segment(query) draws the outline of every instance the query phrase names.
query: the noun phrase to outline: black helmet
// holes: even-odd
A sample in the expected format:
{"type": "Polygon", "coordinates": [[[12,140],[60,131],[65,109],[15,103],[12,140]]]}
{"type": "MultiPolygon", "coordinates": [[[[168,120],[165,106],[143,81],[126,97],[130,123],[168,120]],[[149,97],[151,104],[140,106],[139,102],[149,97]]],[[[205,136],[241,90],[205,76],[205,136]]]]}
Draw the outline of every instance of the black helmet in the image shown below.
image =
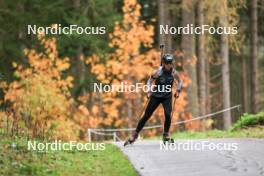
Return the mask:
{"type": "Polygon", "coordinates": [[[170,54],[165,54],[164,56],[163,54],[162,61],[166,64],[171,64],[173,60],[173,56],[170,54]]]}

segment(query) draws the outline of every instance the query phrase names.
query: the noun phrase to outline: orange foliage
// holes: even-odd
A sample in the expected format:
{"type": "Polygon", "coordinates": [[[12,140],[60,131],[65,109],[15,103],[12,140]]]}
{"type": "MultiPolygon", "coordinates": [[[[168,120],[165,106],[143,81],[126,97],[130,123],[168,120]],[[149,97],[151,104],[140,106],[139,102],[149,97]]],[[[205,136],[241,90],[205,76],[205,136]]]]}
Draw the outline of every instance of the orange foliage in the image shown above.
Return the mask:
{"type": "MultiPolygon", "coordinates": [[[[49,138],[68,139],[76,139],[80,136],[79,131],[88,128],[94,128],[102,126],[119,128],[134,127],[139,119],[140,112],[147,100],[145,92],[125,93],[112,92],[110,93],[103,93],[93,92],[78,98],[79,104],[71,98],[69,89],[72,85],[73,77],[62,77],[62,71],[66,70],[70,67],[69,58],[59,58],[55,38],[47,39],[42,33],[37,37],[44,48],[44,52],[39,52],[33,49],[26,49],[25,54],[28,59],[29,66],[27,67],[13,63],[14,68],[16,69],[15,74],[19,79],[8,84],[2,82],[0,85],[4,90],[5,95],[4,99],[4,103],[11,102],[10,113],[6,114],[13,124],[18,125],[24,131],[28,130],[28,133],[34,137],[39,136],[46,137],[50,133],[49,138]],[[88,101],[93,103],[90,105],[86,108],[88,101]]],[[[159,67],[160,61],[160,54],[157,50],[153,49],[154,26],[145,24],[145,21],[139,20],[141,7],[136,0],[125,0],[123,9],[124,15],[121,23],[116,23],[113,33],[109,35],[110,41],[109,46],[115,50],[113,52],[106,54],[104,58],[100,57],[95,54],[86,59],[86,63],[90,65],[91,73],[95,75],[98,81],[105,84],[120,84],[123,82],[130,84],[140,83],[145,84],[150,74],[159,67]],[[143,54],[141,48],[148,49],[143,54]]],[[[172,122],[176,122],[179,118],[188,119],[192,117],[185,112],[186,100],[186,94],[185,89],[191,81],[185,73],[181,73],[184,90],[176,101],[175,110],[172,122]]],[[[159,124],[165,120],[156,117],[163,117],[163,109],[159,108],[148,124],[159,124]]],[[[145,133],[149,135],[154,135],[158,130],[152,130],[145,133]]],[[[195,128],[195,125],[191,126],[190,125],[186,128],[195,128]]]]}
{"type": "Polygon", "coordinates": [[[40,34],[38,38],[40,42],[44,47],[44,52],[39,52],[33,49],[25,49],[25,54],[28,59],[29,66],[27,67],[13,63],[13,67],[16,69],[15,74],[19,80],[6,84],[2,83],[1,86],[4,90],[5,95],[3,103],[11,102],[11,105],[7,111],[12,112],[8,114],[9,121],[12,121],[12,130],[14,126],[18,126],[17,133],[27,132],[28,135],[35,137],[70,140],[74,140],[79,138],[79,131],[86,128],[89,124],[89,112],[84,105],[77,105],[71,97],[69,89],[72,85],[73,77],[69,76],[65,78],[62,77],[62,71],[66,70],[70,67],[69,58],[59,58],[56,46],[56,40],[53,38],[47,39],[44,35],[40,34]]]}
{"type": "MultiPolygon", "coordinates": [[[[144,85],[152,72],[159,67],[160,61],[160,53],[154,49],[151,49],[152,47],[154,35],[154,27],[151,25],[146,25],[144,21],[139,20],[141,7],[136,0],[125,0],[123,10],[124,14],[122,23],[116,23],[113,33],[109,35],[110,39],[109,47],[114,48],[114,52],[106,54],[105,58],[101,58],[95,54],[88,58],[85,62],[91,66],[91,71],[101,83],[108,84],[120,84],[125,81],[128,84],[143,83],[144,85]],[[139,50],[143,47],[150,49],[143,53],[139,50]],[[103,59],[106,62],[102,62],[103,59]]],[[[110,93],[94,93],[94,97],[96,95],[101,103],[96,102],[92,105],[98,109],[100,109],[94,113],[99,118],[103,118],[101,125],[104,126],[119,128],[130,127],[134,127],[139,119],[139,112],[142,108],[147,100],[146,94],[142,92],[130,93],[122,93],[112,92],[110,93]]],[[[184,109],[187,103],[185,99],[187,93],[183,91],[176,103],[176,112],[173,121],[177,121],[180,114],[183,115],[184,109]]],[[[190,82],[189,78],[182,72],[182,78],[184,83],[183,87],[187,87],[190,82]]],[[[161,120],[158,118],[152,118],[150,123],[160,124],[161,120]]],[[[163,110],[159,109],[155,114],[163,117],[163,110]]],[[[156,133],[156,129],[148,132],[151,135],[156,133]]]]}

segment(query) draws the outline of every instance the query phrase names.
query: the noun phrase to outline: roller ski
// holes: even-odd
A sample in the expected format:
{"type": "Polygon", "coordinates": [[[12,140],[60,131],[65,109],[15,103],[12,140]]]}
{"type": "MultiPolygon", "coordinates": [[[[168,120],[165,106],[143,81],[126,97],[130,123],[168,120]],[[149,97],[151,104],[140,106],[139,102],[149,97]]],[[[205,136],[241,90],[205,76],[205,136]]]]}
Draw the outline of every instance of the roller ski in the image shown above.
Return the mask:
{"type": "Polygon", "coordinates": [[[166,144],[173,144],[174,143],[174,139],[169,137],[170,136],[166,133],[164,134],[163,135],[163,140],[162,138],[163,142],[164,146],[166,144]]]}
{"type": "Polygon", "coordinates": [[[124,146],[124,147],[128,145],[132,145],[136,140],[138,137],[138,133],[134,133],[132,136],[132,137],[125,141],[124,146]]]}

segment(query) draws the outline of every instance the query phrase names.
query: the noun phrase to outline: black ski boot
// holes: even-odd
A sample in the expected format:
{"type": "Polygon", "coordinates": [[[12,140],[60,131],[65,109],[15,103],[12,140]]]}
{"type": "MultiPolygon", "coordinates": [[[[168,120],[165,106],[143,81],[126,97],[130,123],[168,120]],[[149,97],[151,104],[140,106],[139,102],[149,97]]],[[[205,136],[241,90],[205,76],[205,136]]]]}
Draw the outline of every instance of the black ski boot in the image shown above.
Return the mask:
{"type": "Polygon", "coordinates": [[[163,144],[169,143],[168,144],[174,143],[174,139],[169,137],[168,133],[164,133],[163,136],[163,144]]]}
{"type": "Polygon", "coordinates": [[[138,137],[138,133],[136,132],[135,131],[131,138],[129,138],[126,142],[125,140],[124,147],[130,144],[130,145],[134,143],[138,137]]]}

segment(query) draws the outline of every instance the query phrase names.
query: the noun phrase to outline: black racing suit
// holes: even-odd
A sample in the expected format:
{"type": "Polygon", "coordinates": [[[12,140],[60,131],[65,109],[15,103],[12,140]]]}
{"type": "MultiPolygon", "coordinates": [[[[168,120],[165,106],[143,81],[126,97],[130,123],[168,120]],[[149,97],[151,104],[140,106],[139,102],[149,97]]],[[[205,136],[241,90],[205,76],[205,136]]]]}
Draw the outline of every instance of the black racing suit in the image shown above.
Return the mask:
{"type": "Polygon", "coordinates": [[[136,130],[136,133],[139,133],[142,129],[147,121],[148,121],[155,110],[159,105],[161,103],[162,103],[164,110],[165,119],[164,128],[164,134],[169,132],[169,130],[171,123],[172,102],[172,89],[174,78],[172,73],[173,69],[168,70],[167,72],[162,66],[161,71],[161,72],[155,80],[155,84],[156,86],[150,97],[150,99],[146,108],[145,112],[143,116],[138,123],[136,130]],[[166,91],[168,90],[163,87],[167,87],[165,86],[171,86],[171,87],[170,91],[166,91]]]}

